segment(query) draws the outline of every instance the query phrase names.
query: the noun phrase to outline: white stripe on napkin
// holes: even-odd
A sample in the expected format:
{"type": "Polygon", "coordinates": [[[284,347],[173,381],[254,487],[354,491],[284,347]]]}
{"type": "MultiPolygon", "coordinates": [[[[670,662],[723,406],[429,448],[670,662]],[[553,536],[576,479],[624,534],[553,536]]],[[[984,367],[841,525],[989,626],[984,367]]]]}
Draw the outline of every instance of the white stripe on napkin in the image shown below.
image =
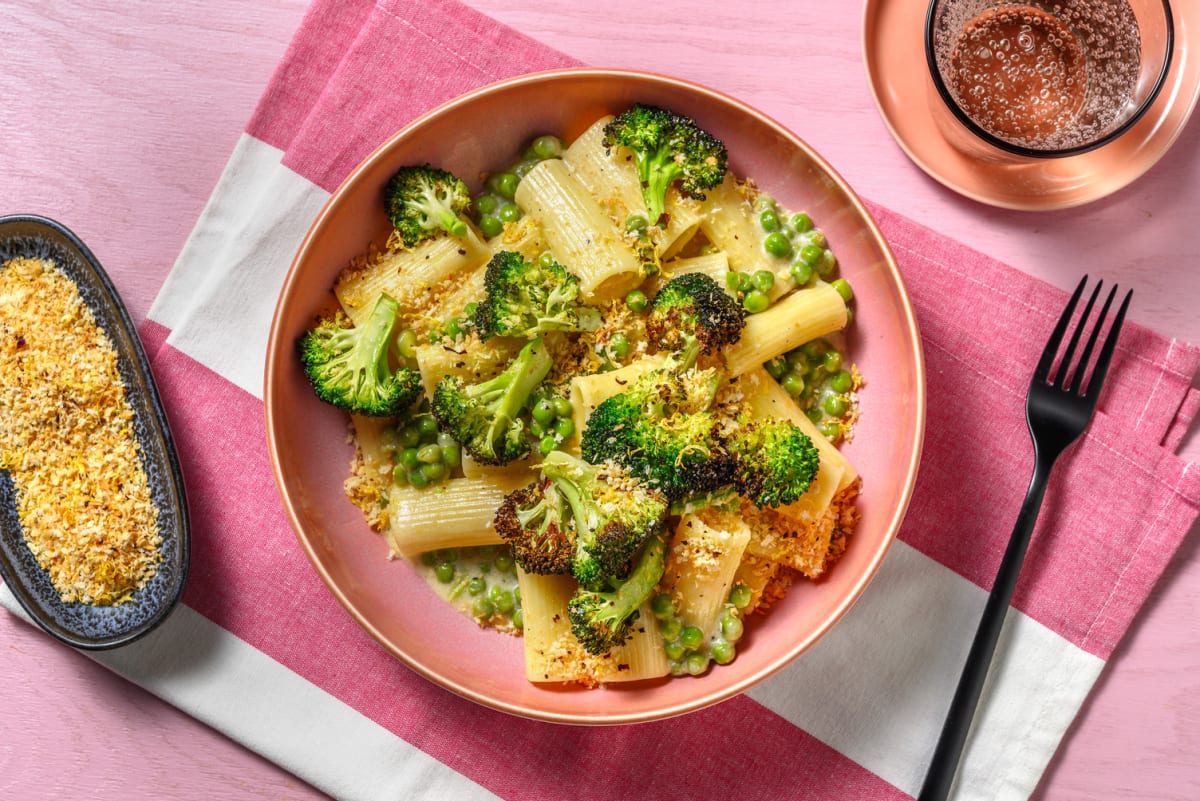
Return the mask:
{"type": "Polygon", "coordinates": [[[167,343],[261,400],[270,324],[286,273],[310,225],[329,198],[329,193],[281,165],[283,152],[249,135],[243,134],[194,230],[150,310],[149,318],[171,330],[167,343]]]}
{"type": "MultiPolygon", "coordinates": [[[[167,621],[145,637],[119,649],[87,653],[92,658],[183,711],[241,743],[328,794],[345,801],[379,801],[385,799],[492,801],[498,797],[416,748],[185,605],[180,605],[167,621]]],[[[0,605],[30,621],[7,587],[0,583],[0,605]]]]}
{"type": "MultiPolygon", "coordinates": [[[[748,693],[751,697],[903,791],[917,794],[988,592],[899,540],[892,548],[871,586],[835,629],[792,664],[748,693]]],[[[962,767],[956,799],[985,801],[1026,800],[1105,663],[1011,607],[962,767]]]]}

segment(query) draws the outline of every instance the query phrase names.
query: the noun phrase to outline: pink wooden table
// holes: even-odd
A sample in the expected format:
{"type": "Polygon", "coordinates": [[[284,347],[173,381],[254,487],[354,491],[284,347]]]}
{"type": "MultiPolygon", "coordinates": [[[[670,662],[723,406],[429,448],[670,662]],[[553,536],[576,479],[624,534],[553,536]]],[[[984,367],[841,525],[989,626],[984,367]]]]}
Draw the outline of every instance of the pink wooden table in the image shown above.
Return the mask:
{"type": "MultiPolygon", "coordinates": [[[[60,219],[84,238],[112,274],[135,319],[142,319],[193,224],[304,9],[303,0],[64,0],[9,0],[0,6],[0,213],[35,212],[60,219]]],[[[466,0],[470,5],[589,64],[659,70],[714,86],[770,113],[820,151],[862,195],[1061,287],[1071,287],[1084,270],[1112,275],[1137,290],[1133,318],[1170,336],[1200,343],[1200,120],[1192,120],[1173,149],[1144,177],[1114,196],[1075,210],[1046,213],[1002,211],[958,197],[915,168],[891,139],[871,99],[861,54],[862,2],[657,2],[562,3],[555,0],[466,0]]],[[[99,799],[310,799],[323,797],[293,777],[12,617],[0,612],[0,798],[21,801],[82,797],[99,799]]],[[[1038,791],[1037,798],[1073,801],[1117,799],[1193,801],[1200,791],[1200,534],[1194,530],[1101,679],[1038,791]]],[[[1200,435],[1193,431],[1183,448],[1190,460],[1200,459],[1200,435]]]]}

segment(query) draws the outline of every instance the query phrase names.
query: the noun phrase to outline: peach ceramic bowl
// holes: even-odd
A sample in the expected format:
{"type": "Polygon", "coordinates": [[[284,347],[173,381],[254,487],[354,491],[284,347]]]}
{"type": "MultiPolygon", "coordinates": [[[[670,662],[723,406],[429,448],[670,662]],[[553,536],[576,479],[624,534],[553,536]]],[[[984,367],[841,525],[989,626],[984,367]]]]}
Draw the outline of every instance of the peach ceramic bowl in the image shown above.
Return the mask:
{"type": "Polygon", "coordinates": [[[665,77],[624,71],[581,69],[534,74],[481,88],[433,110],[395,135],[352,172],[316,218],[284,282],[270,336],[265,385],[266,426],[274,473],[291,522],[314,567],[343,606],[368,633],[409,667],[445,688],[489,707],[530,718],[573,724],[623,724],[658,719],[699,709],[739,694],[797,658],[833,627],[867,587],[895,538],[913,488],[924,430],[925,394],[922,352],[910,302],[891,252],[861,202],[832,168],[797,137],[764,115],[712,90],[665,77]],[[735,175],[752,177],[787,208],[807,210],[826,233],[856,294],[856,320],[848,347],[868,382],[861,396],[861,422],[846,452],[863,475],[862,520],[844,556],[821,582],[800,582],[766,615],[753,620],[733,662],[697,678],[666,679],[594,689],[533,684],[526,680],[521,639],[483,630],[444,603],[406,562],[389,559],[385,540],[370,530],[341,492],[351,456],[344,415],[314,398],[296,358],[296,340],[321,310],[329,307],[333,280],[353,256],[386,239],[388,224],[380,207],[381,188],[398,166],[428,161],[468,179],[508,164],[536,134],[556,133],[570,140],[603,114],[618,112],[635,102],[660,105],[688,115],[726,142],[735,175]]]}

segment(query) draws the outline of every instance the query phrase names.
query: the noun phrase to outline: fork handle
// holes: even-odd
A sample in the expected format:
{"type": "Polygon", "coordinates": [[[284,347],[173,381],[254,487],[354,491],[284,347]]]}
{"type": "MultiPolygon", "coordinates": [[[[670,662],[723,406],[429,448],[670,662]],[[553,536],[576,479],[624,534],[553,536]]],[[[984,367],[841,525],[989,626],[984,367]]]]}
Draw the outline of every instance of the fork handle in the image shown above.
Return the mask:
{"type": "Polygon", "coordinates": [[[1036,520],[1042,504],[1053,459],[1038,456],[1030,484],[981,618],[931,761],[929,770],[916,801],[942,801],[948,797],[973,718],[976,710],[1036,520]]]}

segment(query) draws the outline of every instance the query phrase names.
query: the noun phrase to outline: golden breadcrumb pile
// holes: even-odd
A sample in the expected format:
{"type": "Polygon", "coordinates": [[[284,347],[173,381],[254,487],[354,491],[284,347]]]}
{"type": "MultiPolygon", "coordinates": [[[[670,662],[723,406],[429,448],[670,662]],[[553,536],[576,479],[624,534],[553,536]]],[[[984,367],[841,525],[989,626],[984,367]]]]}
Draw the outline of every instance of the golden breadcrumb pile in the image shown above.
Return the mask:
{"type": "Polygon", "coordinates": [[[157,513],[132,427],[133,417],[118,370],[116,350],[80,297],[77,287],[49,260],[17,258],[0,265],[0,467],[9,472],[16,492],[17,512],[28,546],[64,601],[103,605],[122,603],[153,576],[160,561],[157,513]]]}

